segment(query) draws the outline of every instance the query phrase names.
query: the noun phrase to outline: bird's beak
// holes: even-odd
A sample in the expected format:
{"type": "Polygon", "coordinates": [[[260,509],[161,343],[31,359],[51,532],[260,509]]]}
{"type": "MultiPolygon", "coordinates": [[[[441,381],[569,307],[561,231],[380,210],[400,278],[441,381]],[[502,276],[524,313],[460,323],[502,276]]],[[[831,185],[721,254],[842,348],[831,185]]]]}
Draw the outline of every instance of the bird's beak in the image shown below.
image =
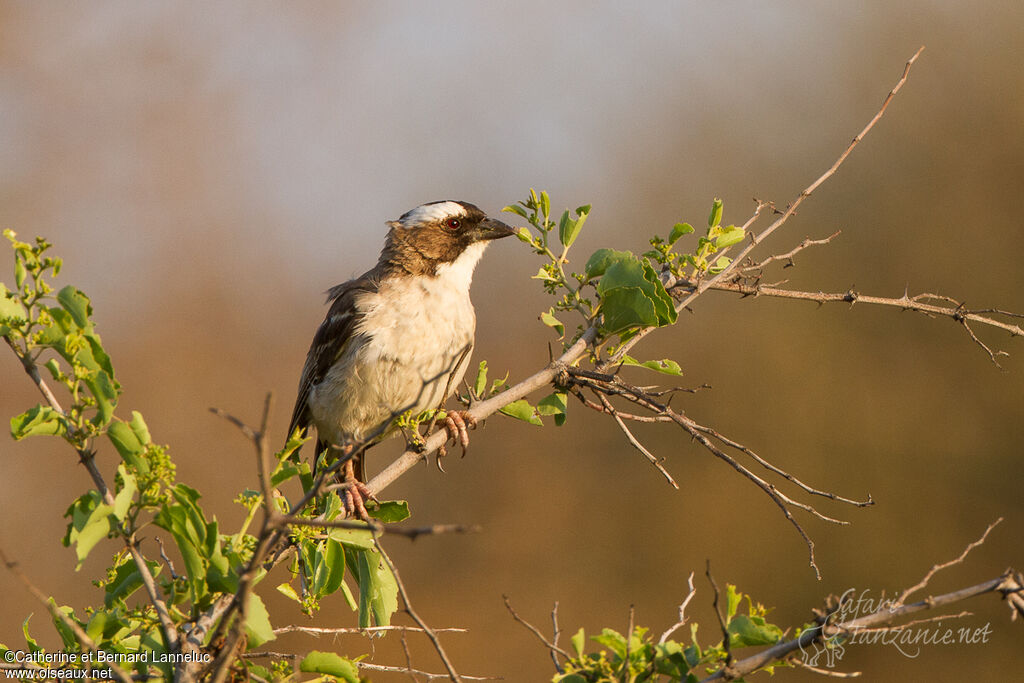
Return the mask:
{"type": "Polygon", "coordinates": [[[488,217],[481,221],[478,228],[477,240],[492,240],[507,237],[513,235],[516,231],[501,221],[488,217]]]}

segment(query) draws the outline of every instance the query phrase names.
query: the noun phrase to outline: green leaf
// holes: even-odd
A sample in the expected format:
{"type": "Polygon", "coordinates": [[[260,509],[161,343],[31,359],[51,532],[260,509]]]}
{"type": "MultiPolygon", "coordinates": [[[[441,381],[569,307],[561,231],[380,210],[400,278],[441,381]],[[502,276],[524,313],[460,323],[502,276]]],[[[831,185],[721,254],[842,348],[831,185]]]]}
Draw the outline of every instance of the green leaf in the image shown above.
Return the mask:
{"type": "Polygon", "coordinates": [[[281,462],[279,466],[271,476],[271,486],[276,487],[287,480],[299,475],[301,471],[300,467],[290,461],[285,460],[281,462]]]}
{"type": "Polygon", "coordinates": [[[132,411],[132,419],[129,424],[141,444],[147,445],[152,443],[150,433],[141,413],[137,411],[132,411]]]}
{"type": "Polygon", "coordinates": [[[11,436],[17,441],[32,435],[53,435],[57,434],[64,435],[66,431],[66,425],[61,414],[48,406],[38,405],[19,415],[10,419],[11,436]]]}
{"type": "Polygon", "coordinates": [[[542,267],[538,269],[538,274],[532,277],[531,279],[537,279],[545,281],[558,281],[542,267]]]}
{"type": "Polygon", "coordinates": [[[673,244],[684,235],[695,232],[693,226],[688,223],[676,223],[671,230],[668,241],[669,245],[673,244]]]}
{"type": "Polygon", "coordinates": [[[575,653],[578,658],[583,656],[585,644],[585,632],[582,626],[571,638],[571,644],[575,653]]]}
{"type": "Polygon", "coordinates": [[[722,233],[716,237],[715,244],[717,248],[721,249],[740,242],[744,239],[746,232],[743,228],[731,225],[723,229],[722,233]]]}
{"type": "Polygon", "coordinates": [[[733,619],[737,612],[738,607],[742,599],[743,594],[737,591],[735,585],[731,584],[727,584],[727,604],[726,621],[727,623],[733,619]]]}
{"type": "Polygon", "coordinates": [[[42,649],[34,638],[30,634],[28,628],[29,621],[33,615],[31,613],[23,622],[22,629],[29,651],[33,653],[40,652],[42,649]]]}
{"type": "Polygon", "coordinates": [[[94,546],[101,540],[106,538],[113,528],[110,521],[110,516],[114,509],[112,506],[100,502],[100,497],[97,491],[91,491],[78,499],[65,513],[65,517],[72,517],[64,542],[66,546],[74,543],[78,562],[76,571],[80,569],[84,561],[94,546]]]}
{"type": "Polygon", "coordinates": [[[487,366],[487,361],[481,361],[479,365],[473,389],[475,396],[481,397],[486,389],[488,369],[487,366]]]}
{"type": "Polygon", "coordinates": [[[17,290],[21,290],[24,284],[27,274],[26,268],[22,259],[16,256],[15,269],[15,281],[17,290]]]}
{"type": "Polygon", "coordinates": [[[248,611],[245,627],[248,638],[248,648],[254,648],[276,638],[272,628],[267,610],[261,598],[255,593],[250,593],[248,601],[248,611]]]}
{"type": "MultiPolygon", "coordinates": [[[[17,300],[13,298],[14,293],[9,292],[0,282],[0,321],[7,321],[15,325],[20,325],[27,321],[28,315],[23,305],[17,300]]],[[[0,325],[0,333],[4,330],[0,325]]]]}
{"type": "Polygon", "coordinates": [[[522,242],[533,245],[533,238],[528,228],[524,227],[519,227],[514,233],[517,238],[522,242]]]}
{"type": "Polygon", "coordinates": [[[89,299],[83,292],[72,286],[68,285],[60,290],[56,297],[62,308],[68,312],[72,317],[76,326],[80,329],[85,330],[90,330],[92,326],[90,318],[92,311],[89,299]]]}
{"type": "Polygon", "coordinates": [[[123,464],[118,466],[117,470],[123,483],[121,490],[116,494],[113,510],[113,514],[119,521],[123,521],[130,507],[135,495],[138,490],[136,479],[133,475],[129,474],[123,464]]]}
{"type": "MultiPolygon", "coordinates": [[[[107,435],[125,463],[137,469],[140,474],[149,474],[149,462],[144,458],[145,446],[135,429],[128,423],[120,421],[114,421],[107,427],[107,435]]],[[[148,431],[144,434],[148,439],[148,431]]]]}
{"type": "Polygon", "coordinates": [[[709,272],[715,274],[719,273],[725,269],[733,261],[728,257],[722,256],[711,266],[709,268],[709,272]]]}
{"type": "Polygon", "coordinates": [[[682,376],[682,372],[678,363],[671,359],[651,360],[641,362],[627,355],[622,358],[622,365],[629,366],[643,367],[665,374],[677,376],[682,376]]]}
{"type": "Polygon", "coordinates": [[[546,191],[542,191],[540,195],[540,209],[543,217],[546,219],[550,216],[550,197],[546,191]]]}
{"type": "Polygon", "coordinates": [[[713,205],[708,221],[708,225],[712,228],[720,224],[723,210],[723,204],[721,199],[715,197],[713,205]]]}
{"type": "Polygon", "coordinates": [[[344,554],[344,549],[340,543],[332,539],[327,539],[324,557],[329,569],[329,573],[324,583],[322,590],[322,595],[331,595],[339,589],[342,583],[344,577],[346,564],[344,554]]]}
{"type": "Polygon", "coordinates": [[[555,329],[558,333],[561,339],[564,335],[564,326],[553,314],[553,308],[548,311],[540,314],[541,321],[546,325],[555,329]]]}
{"type": "Polygon", "coordinates": [[[299,666],[301,672],[324,674],[337,677],[348,683],[359,683],[358,667],[350,660],[334,653],[317,651],[311,651],[302,661],[299,666]]]}
{"type": "Polygon", "coordinates": [[[561,218],[559,228],[559,235],[561,243],[567,248],[571,247],[577,238],[588,216],[590,209],[590,205],[580,206],[576,211],[577,217],[574,219],[570,218],[568,210],[564,212],[561,218]]]}
{"type": "Polygon", "coordinates": [[[528,214],[526,210],[521,206],[517,204],[505,206],[502,210],[502,212],[506,212],[513,213],[525,219],[528,219],[528,214]]]}
{"type": "Polygon", "coordinates": [[[371,531],[368,526],[365,530],[357,529],[331,529],[328,534],[329,538],[337,541],[350,548],[357,549],[372,549],[374,546],[374,539],[371,531]]]}
{"type": "Polygon", "coordinates": [[[738,615],[729,623],[728,630],[731,636],[730,641],[731,645],[738,647],[769,645],[776,643],[784,636],[783,631],[778,626],[766,623],[762,617],[753,617],[745,615],[738,615]]]}
{"type": "Polygon", "coordinates": [[[374,510],[368,510],[369,516],[385,523],[393,523],[403,521],[411,515],[407,501],[387,501],[381,502],[374,510]]]}
{"type": "Polygon", "coordinates": [[[81,621],[75,617],[73,609],[68,606],[59,606],[51,596],[47,601],[55,628],[62,639],[65,649],[73,651],[80,650],[82,646],[73,630],[61,619],[53,612],[60,612],[64,614],[71,620],[80,626],[83,625],[81,621]]]}
{"type": "Polygon", "coordinates": [[[622,260],[634,259],[632,252],[626,251],[620,251],[604,248],[594,252],[588,260],[585,266],[585,274],[590,278],[602,276],[610,266],[622,260]]]}
{"type": "MultiPolygon", "coordinates": [[[[117,568],[114,579],[108,582],[105,587],[104,605],[107,609],[111,609],[117,604],[123,605],[125,600],[143,585],[143,581],[137,566],[132,561],[127,561],[117,568]]],[[[159,573],[159,567],[154,563],[147,562],[151,569],[155,569],[154,574],[159,573]]]]}
{"type": "Polygon", "coordinates": [[[603,315],[602,329],[607,334],[615,334],[634,327],[653,327],[658,325],[658,317],[653,300],[645,294],[642,289],[634,287],[621,287],[614,290],[602,300],[601,308],[603,315]]]}
{"type": "Polygon", "coordinates": [[[543,426],[542,420],[538,417],[536,409],[524,399],[520,399],[509,404],[499,409],[500,412],[508,416],[539,426],[543,426]]]}
{"type": "Polygon", "coordinates": [[[592,636],[591,639],[612,650],[620,659],[624,658],[626,650],[626,640],[619,632],[605,627],[600,635],[592,636]]]}
{"type": "Polygon", "coordinates": [[[615,259],[608,266],[597,285],[597,290],[602,299],[600,308],[604,316],[602,329],[606,334],[619,333],[634,327],[654,327],[674,323],[677,317],[672,300],[651,265],[628,254],[628,257],[615,259]]]}
{"type": "Polygon", "coordinates": [[[359,600],[359,627],[365,628],[371,625],[384,626],[390,625],[391,617],[398,608],[398,589],[394,576],[382,556],[375,550],[357,551],[358,582],[360,591],[359,600]]]}
{"type": "Polygon", "coordinates": [[[565,423],[567,407],[567,394],[564,392],[556,392],[547,396],[540,401],[537,406],[537,412],[541,415],[553,415],[556,426],[560,426],[565,423]]]}
{"type": "Polygon", "coordinates": [[[288,583],[281,583],[276,588],[280,593],[300,604],[302,604],[302,600],[294,588],[288,583]]]}

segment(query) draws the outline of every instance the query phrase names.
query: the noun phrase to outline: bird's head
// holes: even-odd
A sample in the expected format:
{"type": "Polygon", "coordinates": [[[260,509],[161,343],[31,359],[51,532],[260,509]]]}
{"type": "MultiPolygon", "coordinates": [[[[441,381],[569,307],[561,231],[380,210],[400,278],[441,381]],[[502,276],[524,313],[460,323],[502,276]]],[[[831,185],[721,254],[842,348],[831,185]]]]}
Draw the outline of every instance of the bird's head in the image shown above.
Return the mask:
{"type": "Polygon", "coordinates": [[[385,248],[381,256],[381,263],[408,273],[435,275],[444,264],[466,263],[471,271],[490,241],[515,234],[514,230],[502,222],[489,217],[476,206],[468,202],[445,200],[421,205],[405,213],[398,219],[388,223],[390,229],[385,248]]]}

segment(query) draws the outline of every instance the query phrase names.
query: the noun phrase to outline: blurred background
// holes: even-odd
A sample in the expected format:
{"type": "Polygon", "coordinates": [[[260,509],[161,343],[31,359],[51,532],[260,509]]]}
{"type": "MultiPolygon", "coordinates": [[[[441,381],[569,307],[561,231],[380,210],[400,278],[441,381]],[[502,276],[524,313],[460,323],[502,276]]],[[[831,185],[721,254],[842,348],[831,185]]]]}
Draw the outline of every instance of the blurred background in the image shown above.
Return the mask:
{"type": "MultiPolygon", "coordinates": [[[[495,214],[533,188],[549,190],[556,207],[595,206],[576,249],[578,261],[602,245],[639,251],[679,220],[701,225],[715,196],[725,199],[725,222],[743,223],[758,197],[785,205],[824,171],[875,112],[919,45],[928,46],[884,118],[842,168],[759,253],[783,253],[803,239],[844,231],[831,245],[806,251],[778,277],[795,288],[888,295],[929,291],[957,297],[971,306],[1024,311],[1024,124],[1024,5],[985,0],[973,3],[649,2],[635,8],[623,3],[126,3],[0,6],[0,223],[26,238],[44,234],[66,260],[61,280],[87,291],[125,391],[119,410],[143,412],[156,441],[171,445],[180,480],[200,487],[206,509],[230,529],[242,520],[234,495],[257,484],[249,445],[210,405],[256,422],[267,390],[277,397],[271,426],[282,440],[308,343],[324,312],[322,292],[374,264],[389,220],[426,200],[464,198],[495,214]]],[[[719,640],[704,568],[770,606],[779,624],[800,624],[830,592],[894,593],[916,582],[932,564],[954,558],[998,516],[1007,518],[981,549],[931,583],[935,594],[982,582],[1024,562],[1020,459],[1024,342],[979,327],[980,338],[1011,353],[1001,372],[956,324],[890,309],[747,299],[712,292],[673,328],[651,336],[635,355],[679,360],[686,384],[714,387],[675,404],[816,487],[879,504],[862,510],[816,502],[822,511],[852,522],[843,528],[799,516],[815,542],[823,580],[815,580],[803,543],[772,502],[736,473],[670,428],[637,430],[681,484],[677,492],[626,443],[610,421],[573,404],[567,426],[538,428],[497,416],[475,433],[468,457],[412,471],[386,493],[410,501],[415,522],[480,524],[483,534],[389,542],[417,610],[434,627],[467,627],[443,640],[460,673],[542,682],[554,673],[547,653],[503,608],[506,593],[521,615],[546,630],[556,600],[563,632],[627,627],[629,606],[656,635],[674,622],[692,570],[699,590],[689,610],[704,644],[719,640]]],[[[98,550],[76,574],[73,551],[60,546],[63,510],[89,483],[70,453],[45,439],[0,440],[4,509],[0,543],[46,593],[80,610],[101,595],[89,584],[107,564],[98,550]]],[[[540,264],[523,244],[494,244],[476,273],[477,359],[518,380],[546,363],[553,335],[535,319],[548,304],[533,275],[540,264]]],[[[955,606],[974,613],[951,626],[991,627],[986,644],[925,646],[914,659],[884,645],[848,647],[840,668],[864,671],[869,680],[1001,678],[1024,665],[1021,628],[995,596],[955,606]]],[[[0,641],[17,648],[26,615],[42,644],[57,644],[45,610],[4,572],[0,641]]],[[[384,664],[405,663],[397,640],[295,638],[275,643],[276,650],[336,649],[384,664]]],[[[5,419],[38,402],[32,386],[10,354],[0,360],[0,404],[5,419]]],[[[274,624],[308,623],[291,602],[265,589],[274,624]]],[[[339,596],[325,604],[317,625],[352,626],[355,618],[339,596]]],[[[424,639],[409,639],[419,669],[442,670],[424,639]]],[[[400,448],[397,440],[372,450],[370,470],[380,469],[400,448]]],[[[108,447],[98,457],[110,473],[117,457],[108,447]]],[[[787,670],[786,680],[809,680],[813,674],[787,670]]],[[[9,251],[0,278],[11,280],[9,251]]]]}

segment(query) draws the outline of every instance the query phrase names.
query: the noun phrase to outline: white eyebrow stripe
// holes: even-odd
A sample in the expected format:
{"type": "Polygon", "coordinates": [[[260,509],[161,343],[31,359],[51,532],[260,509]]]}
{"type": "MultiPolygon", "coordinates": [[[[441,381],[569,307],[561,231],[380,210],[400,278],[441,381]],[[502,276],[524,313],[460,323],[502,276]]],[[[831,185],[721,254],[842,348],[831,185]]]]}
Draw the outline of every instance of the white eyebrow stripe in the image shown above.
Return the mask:
{"type": "Polygon", "coordinates": [[[464,206],[454,201],[444,201],[439,203],[425,204],[417,207],[404,214],[400,220],[406,226],[440,221],[450,217],[465,217],[468,213],[464,206]]]}

